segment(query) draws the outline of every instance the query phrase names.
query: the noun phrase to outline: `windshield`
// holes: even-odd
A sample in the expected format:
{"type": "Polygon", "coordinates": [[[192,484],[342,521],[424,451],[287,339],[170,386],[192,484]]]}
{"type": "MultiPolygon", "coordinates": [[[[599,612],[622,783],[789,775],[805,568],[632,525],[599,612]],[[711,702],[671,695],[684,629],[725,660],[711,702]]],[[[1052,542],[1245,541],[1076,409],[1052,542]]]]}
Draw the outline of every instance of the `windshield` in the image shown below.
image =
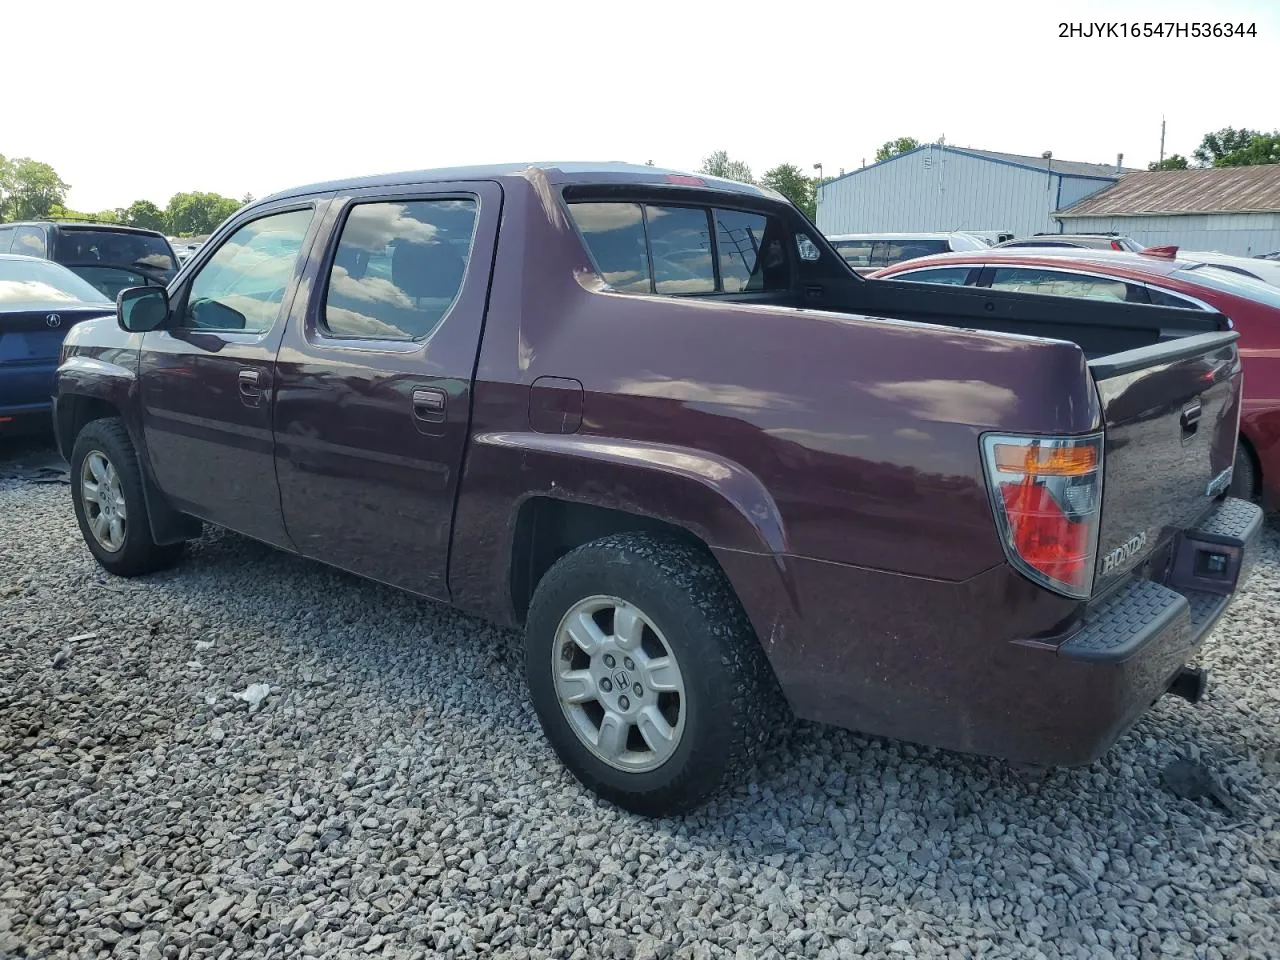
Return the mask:
{"type": "Polygon", "coordinates": [[[58,237],[55,261],[69,265],[98,265],[141,269],[165,280],[172,277],[177,268],[167,241],[161,236],[104,229],[63,228],[58,237]]]}
{"type": "Polygon", "coordinates": [[[79,302],[108,305],[110,301],[92,285],[60,265],[44,260],[12,259],[0,258],[0,309],[18,306],[45,306],[53,304],[79,302]]]}
{"type": "Polygon", "coordinates": [[[1171,275],[1182,280],[1241,297],[1275,308],[1280,310],[1280,289],[1261,280],[1210,264],[1197,264],[1175,271],[1171,275]]]}

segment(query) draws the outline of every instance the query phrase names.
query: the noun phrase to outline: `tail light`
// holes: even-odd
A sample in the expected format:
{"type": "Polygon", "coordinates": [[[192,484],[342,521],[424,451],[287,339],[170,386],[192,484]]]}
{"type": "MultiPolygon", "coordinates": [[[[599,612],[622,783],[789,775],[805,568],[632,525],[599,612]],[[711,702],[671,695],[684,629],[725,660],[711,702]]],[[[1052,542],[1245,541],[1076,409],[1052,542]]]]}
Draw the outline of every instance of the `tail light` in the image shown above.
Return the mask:
{"type": "Polygon", "coordinates": [[[1009,561],[1030,579],[1057,592],[1076,598],[1088,598],[1092,588],[1100,522],[1103,448],[1101,434],[1071,438],[998,435],[984,435],[982,442],[987,481],[997,525],[1009,561]]]}

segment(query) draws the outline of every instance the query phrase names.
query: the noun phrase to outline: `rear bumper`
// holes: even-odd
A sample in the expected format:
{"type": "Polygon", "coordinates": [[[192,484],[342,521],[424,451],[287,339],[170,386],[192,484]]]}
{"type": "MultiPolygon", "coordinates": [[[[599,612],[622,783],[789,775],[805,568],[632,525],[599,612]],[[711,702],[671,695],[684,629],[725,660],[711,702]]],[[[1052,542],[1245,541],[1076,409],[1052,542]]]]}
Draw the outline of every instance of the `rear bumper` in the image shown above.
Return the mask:
{"type": "Polygon", "coordinates": [[[52,415],[53,405],[51,401],[47,400],[43,402],[19,404],[0,404],[0,435],[11,433],[23,433],[41,431],[52,428],[52,415]]]}
{"type": "Polygon", "coordinates": [[[789,702],[800,717],[876,734],[1036,765],[1080,765],[1102,756],[1159,698],[1196,651],[1251,571],[1264,521],[1260,507],[1228,498],[1199,527],[1178,534],[1163,581],[1133,579],[1088,608],[1044,591],[1004,565],[963,583],[944,583],[787,557],[791,582],[772,594],[761,589],[764,571],[728,552],[717,556],[741,595],[789,702]],[[1222,575],[1208,569],[1207,555],[1226,556],[1222,575]],[[775,615],[790,596],[794,615],[775,615]],[[739,580],[752,584],[753,594],[744,595],[739,580]]]}
{"type": "Polygon", "coordinates": [[[56,361],[38,361],[8,362],[0,365],[0,431],[7,431],[15,427],[48,426],[52,409],[51,395],[54,382],[56,361]]]}

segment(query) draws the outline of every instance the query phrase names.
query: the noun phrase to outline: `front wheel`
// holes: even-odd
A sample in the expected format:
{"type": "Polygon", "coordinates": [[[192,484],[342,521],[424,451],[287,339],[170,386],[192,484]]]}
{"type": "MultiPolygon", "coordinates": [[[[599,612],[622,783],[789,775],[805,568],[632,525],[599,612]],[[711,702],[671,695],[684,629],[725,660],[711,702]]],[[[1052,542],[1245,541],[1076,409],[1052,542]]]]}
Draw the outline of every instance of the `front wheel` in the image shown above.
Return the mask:
{"type": "Polygon", "coordinates": [[[619,533],[579,547],[560,559],[539,582],[526,625],[526,672],[532,699],[545,733],[562,762],[590,790],[630,811],[655,816],[678,814],[696,806],[744,772],[784,714],[774,678],[737,599],[716,564],[695,546],[646,535],[619,533]]]}
{"type": "Polygon", "coordinates": [[[181,555],[183,544],[157,545],[152,537],[146,509],[141,472],[134,446],[122,421],[117,418],[104,418],[89,422],[76,437],[71,456],[72,499],[77,520],[85,542],[98,563],[110,572],[122,576],[134,576],[171,566],[181,555]]]}

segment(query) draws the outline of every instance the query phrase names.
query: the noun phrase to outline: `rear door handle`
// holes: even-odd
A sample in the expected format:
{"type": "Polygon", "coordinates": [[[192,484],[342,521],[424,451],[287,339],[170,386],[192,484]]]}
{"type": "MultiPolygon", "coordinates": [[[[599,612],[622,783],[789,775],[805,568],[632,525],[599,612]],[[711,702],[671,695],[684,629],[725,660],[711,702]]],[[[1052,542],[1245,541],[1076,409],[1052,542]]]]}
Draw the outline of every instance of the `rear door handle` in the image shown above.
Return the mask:
{"type": "Polygon", "coordinates": [[[1202,403],[1197,399],[1195,402],[1184,408],[1181,414],[1180,421],[1184,437],[1184,439],[1196,433],[1201,416],[1202,410],[1202,403]]]}
{"type": "Polygon", "coordinates": [[[415,419],[430,423],[440,423],[445,421],[447,408],[447,394],[443,389],[424,387],[417,387],[412,392],[412,411],[415,419]]]}
{"type": "Polygon", "coordinates": [[[256,406],[260,404],[263,398],[262,383],[262,374],[260,370],[254,369],[241,369],[238,375],[238,387],[242,399],[247,405],[256,406]]]}

